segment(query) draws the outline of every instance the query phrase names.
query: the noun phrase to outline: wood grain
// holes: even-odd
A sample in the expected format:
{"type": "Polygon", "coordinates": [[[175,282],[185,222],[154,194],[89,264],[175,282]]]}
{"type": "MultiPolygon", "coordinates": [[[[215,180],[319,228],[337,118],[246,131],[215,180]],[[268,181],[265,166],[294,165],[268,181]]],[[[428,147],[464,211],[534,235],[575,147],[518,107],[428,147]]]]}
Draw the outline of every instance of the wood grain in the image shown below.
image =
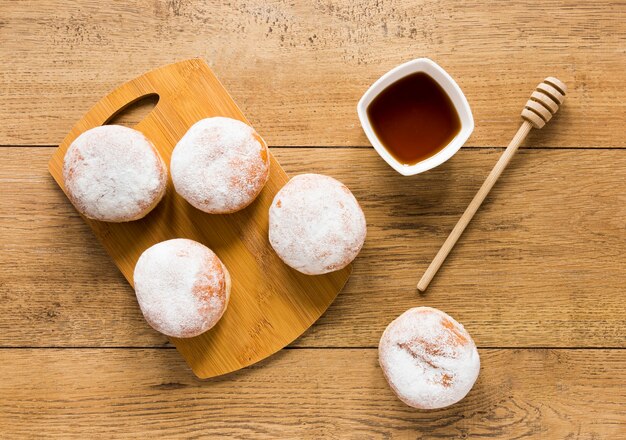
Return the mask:
{"type": "MultiPolygon", "coordinates": [[[[0,147],[0,437],[15,439],[47,436],[59,438],[197,438],[475,438],[626,439],[626,306],[622,298],[626,284],[626,138],[624,132],[626,89],[626,2],[557,0],[505,2],[471,1],[263,0],[116,0],[110,1],[0,0],[0,146],[58,145],[71,127],[100,98],[120,84],[158,66],[196,56],[204,57],[254,125],[272,146],[298,147],[272,150],[288,173],[323,172],[347,182],[365,207],[370,235],[349,284],[324,316],[294,346],[334,348],[288,349],[250,368],[207,383],[196,380],[173,348],[143,321],[130,287],[45,170],[52,149],[0,147]],[[501,149],[464,149],[444,166],[409,180],[400,178],[368,149],[304,148],[368,145],[356,116],[356,101],[374,80],[397,64],[423,55],[437,61],[454,77],[468,97],[477,124],[468,146],[504,146],[514,131],[529,90],[546,75],[556,75],[570,86],[568,100],[550,126],[530,136],[526,146],[551,149],[521,149],[459,242],[426,295],[418,298],[413,286],[500,155],[501,149]],[[416,304],[439,307],[464,323],[481,347],[512,347],[500,350],[481,348],[481,378],[466,400],[446,410],[418,413],[398,402],[383,381],[374,350],[344,347],[374,347],[388,321],[416,304]],[[583,349],[518,349],[513,347],[587,347],[583,349]],[[54,346],[78,348],[8,348],[54,346]]],[[[119,121],[132,126],[141,120],[150,103],[122,114],[119,121]]]]}
{"type": "MultiPolygon", "coordinates": [[[[443,309],[465,325],[481,347],[624,347],[626,304],[623,300],[626,260],[626,150],[520,150],[457,245],[425,296],[418,296],[414,285],[502,152],[498,149],[463,149],[445,165],[413,178],[400,177],[369,149],[272,148],[273,153],[291,175],[304,172],[327,173],[345,182],[354,192],[365,210],[369,235],[349,283],[320,321],[295,343],[300,346],[335,347],[374,347],[387,323],[411,306],[426,305],[443,309]]],[[[131,290],[45,169],[51,148],[0,148],[0,183],[3,192],[0,207],[0,346],[160,346],[167,342],[144,323],[131,290]]]]}
{"type": "MultiPolygon", "coordinates": [[[[345,284],[352,270],[352,265],[330,273],[313,277],[305,275],[283,264],[268,242],[268,210],[275,196],[289,178],[269,152],[270,176],[261,193],[247,209],[228,215],[209,215],[194,208],[177,194],[170,179],[164,198],[148,215],[137,221],[118,223],[103,222],[84,218],[116,265],[132,286],[135,263],[146,249],[163,241],[181,237],[197,241],[212,249],[228,269],[233,283],[227,310],[217,324],[209,330],[192,338],[170,338],[197,376],[204,379],[231,372],[252,364],[278,351],[293,341],[321,316],[345,284]]],[[[135,127],[150,139],[168,167],[173,150],[177,143],[198,120],[220,115],[249,123],[203,60],[195,58],[155,69],[117,88],[94,105],[76,124],[49,160],[49,171],[61,189],[65,191],[63,177],[63,160],[72,142],[85,131],[104,124],[121,109],[147,95],[159,95],[158,105],[135,127]]]]}
{"type": "MultiPolygon", "coordinates": [[[[251,368],[208,382],[197,381],[175,350],[144,322],[129,285],[44,169],[53,149],[0,147],[0,438],[62,438],[197,438],[469,438],[626,439],[626,307],[622,298],[626,281],[626,139],[625,134],[626,2],[551,0],[536,2],[356,0],[232,0],[228,2],[177,0],[0,1],[0,145],[56,145],[101,95],[154,67],[196,56],[204,57],[269,145],[295,147],[271,149],[288,173],[323,172],[347,182],[366,210],[370,235],[349,283],[325,315],[293,345],[308,348],[287,349],[251,368]],[[422,55],[436,60],[457,80],[471,104],[477,126],[468,146],[504,146],[512,135],[529,90],[546,75],[556,75],[570,86],[568,100],[552,124],[529,138],[526,146],[585,150],[521,149],[459,242],[426,295],[418,297],[413,286],[500,155],[501,149],[464,149],[447,164],[415,178],[401,179],[368,149],[300,148],[296,146],[368,146],[356,116],[356,101],[375,79],[397,64],[422,55]],[[447,410],[416,412],[398,402],[383,381],[374,350],[344,347],[374,347],[388,321],[416,304],[441,308],[465,324],[480,347],[512,347],[507,349],[480,349],[482,368],[478,383],[467,399],[447,410]],[[588,349],[519,349],[514,347],[584,347],[588,349]],[[78,348],[8,348],[54,346],[78,348]]],[[[148,103],[119,117],[121,122],[132,126],[145,116],[148,103]]]]}
{"type": "Polygon", "coordinates": [[[41,436],[60,438],[143,438],[150,437],[181,438],[419,438],[474,438],[617,439],[626,436],[626,352],[621,350],[481,350],[481,371],[478,381],[465,400],[447,409],[431,411],[413,410],[397,400],[388,387],[377,364],[377,351],[370,349],[329,350],[285,350],[261,363],[222,378],[203,382],[195,379],[174,350],[70,350],[1,350],[0,376],[11,379],[0,381],[0,429],[6,439],[31,438],[41,436]]]}
{"type": "Polygon", "coordinates": [[[554,122],[536,137],[534,146],[624,147],[623,122],[626,117],[624,77],[626,34],[626,2],[609,0],[585,2],[567,0],[521,1],[504,4],[487,0],[459,2],[453,0],[415,1],[320,0],[301,2],[282,0],[187,1],[133,0],[67,2],[59,0],[19,0],[0,3],[0,129],[0,144],[29,145],[58,145],[71,126],[92,106],[96,99],[126,81],[158,66],[198,55],[206,59],[254,125],[272,146],[311,146],[368,145],[357,119],[355,107],[360,96],[377,77],[400,63],[424,55],[440,63],[458,82],[472,106],[477,128],[468,145],[504,146],[529,92],[545,75],[555,75],[571,86],[568,101],[554,122]]]}

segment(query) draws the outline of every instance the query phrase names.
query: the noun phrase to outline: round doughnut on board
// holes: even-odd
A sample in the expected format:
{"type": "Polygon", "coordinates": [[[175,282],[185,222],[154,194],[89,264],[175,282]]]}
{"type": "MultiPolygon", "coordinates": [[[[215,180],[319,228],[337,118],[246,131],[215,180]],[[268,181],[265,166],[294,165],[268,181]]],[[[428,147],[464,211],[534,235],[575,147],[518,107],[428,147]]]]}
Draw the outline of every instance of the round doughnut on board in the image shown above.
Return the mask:
{"type": "MultiPolygon", "coordinates": [[[[204,213],[194,208],[175,193],[170,177],[165,197],[154,210],[141,220],[124,223],[108,223],[84,219],[128,281],[132,286],[134,266],[142,252],[156,243],[173,238],[186,238],[198,241],[212,249],[228,268],[233,282],[229,306],[217,325],[200,336],[188,339],[170,338],[198,378],[208,378],[228,373],[258,362],[283,348],[301,335],[324,313],[348,280],[351,270],[351,265],[339,271],[317,276],[304,275],[285,265],[273,251],[268,240],[268,210],[276,193],[290,179],[270,153],[270,178],[260,195],[250,206],[234,214],[214,215],[204,213]]],[[[249,122],[203,60],[191,59],[151,71],[119,87],[95,105],[72,129],[54,153],[49,163],[50,172],[63,191],[62,168],[64,153],[75,138],[88,129],[104,124],[127,106],[149,95],[159,95],[159,101],[150,114],[133,128],[143,132],[154,144],[169,167],[172,150],[178,141],[195,122],[206,117],[225,116],[249,122]]]]}

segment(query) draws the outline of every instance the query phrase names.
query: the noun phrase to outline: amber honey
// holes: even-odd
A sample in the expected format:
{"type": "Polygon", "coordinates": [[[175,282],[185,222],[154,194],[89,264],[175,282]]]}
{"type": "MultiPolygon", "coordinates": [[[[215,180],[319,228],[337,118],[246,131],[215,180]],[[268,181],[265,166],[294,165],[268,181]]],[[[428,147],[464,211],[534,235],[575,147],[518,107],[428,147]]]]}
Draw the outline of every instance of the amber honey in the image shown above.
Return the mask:
{"type": "Polygon", "coordinates": [[[452,141],[461,129],[460,118],[450,98],[440,85],[426,73],[419,72],[407,76],[391,84],[376,96],[369,105],[367,109],[368,118],[376,136],[390,154],[402,164],[413,165],[436,154],[452,141]]]}

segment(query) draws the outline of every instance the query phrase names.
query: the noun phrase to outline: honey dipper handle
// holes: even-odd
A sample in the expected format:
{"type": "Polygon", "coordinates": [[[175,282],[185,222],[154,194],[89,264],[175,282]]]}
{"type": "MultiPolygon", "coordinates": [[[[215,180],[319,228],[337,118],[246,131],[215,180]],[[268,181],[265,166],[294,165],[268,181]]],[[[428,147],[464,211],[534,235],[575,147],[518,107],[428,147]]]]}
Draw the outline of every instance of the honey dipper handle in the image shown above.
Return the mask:
{"type": "Polygon", "coordinates": [[[472,200],[450,234],[429,266],[417,285],[418,291],[424,292],[463,232],[494,185],[510,161],[520,145],[526,137],[532,128],[532,124],[528,121],[524,121],[521,126],[477,193],[472,200]]]}

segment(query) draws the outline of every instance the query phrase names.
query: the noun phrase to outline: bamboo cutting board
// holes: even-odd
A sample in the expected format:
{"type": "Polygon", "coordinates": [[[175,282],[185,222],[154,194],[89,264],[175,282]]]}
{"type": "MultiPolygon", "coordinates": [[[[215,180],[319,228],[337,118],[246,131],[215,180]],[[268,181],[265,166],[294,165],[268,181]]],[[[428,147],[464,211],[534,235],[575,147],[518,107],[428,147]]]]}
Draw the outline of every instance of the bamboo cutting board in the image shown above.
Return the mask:
{"type": "MultiPolygon", "coordinates": [[[[349,277],[352,267],[321,276],[306,276],[288,267],[275,254],[268,241],[268,210],[275,194],[288,181],[288,177],[271,154],[270,179],[255,202],[238,213],[226,215],[210,215],[197,210],[175,193],[170,178],[165,198],[149,215],[138,221],[116,224],[84,219],[132,286],[135,263],[144,250],[156,243],[178,237],[193,239],[210,247],[226,265],[233,279],[230,303],[223,317],[214,328],[195,338],[171,340],[198,377],[208,378],[234,371],[259,361],[276,352],[294,340],[316,321],[332,302],[349,277]]],[[[225,116],[249,122],[203,60],[191,59],[154,70],[119,87],[95,105],[73,128],[53,155],[49,163],[49,171],[63,190],[62,163],[66,150],[75,138],[88,129],[107,123],[114,115],[138,100],[150,95],[159,95],[158,103],[148,116],[134,127],[145,134],[155,145],[168,165],[173,148],[189,127],[202,118],[214,116],[225,116]]]]}

